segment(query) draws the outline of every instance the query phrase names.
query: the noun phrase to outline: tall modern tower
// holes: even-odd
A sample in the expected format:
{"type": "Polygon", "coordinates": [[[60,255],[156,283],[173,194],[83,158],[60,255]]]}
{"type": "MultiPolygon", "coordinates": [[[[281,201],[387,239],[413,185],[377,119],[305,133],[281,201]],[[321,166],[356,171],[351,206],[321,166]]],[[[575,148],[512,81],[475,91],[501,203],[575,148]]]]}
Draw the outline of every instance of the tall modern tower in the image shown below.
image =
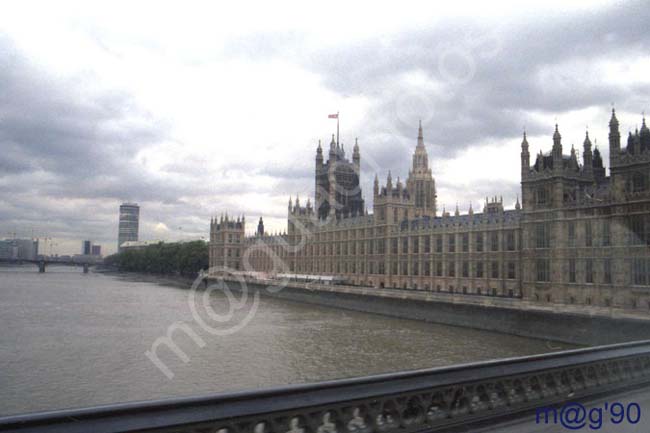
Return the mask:
{"type": "Polygon", "coordinates": [[[118,252],[121,252],[121,246],[124,242],[131,241],[138,241],[139,221],[139,206],[134,203],[124,203],[120,206],[119,219],[118,246],[118,252]]]}

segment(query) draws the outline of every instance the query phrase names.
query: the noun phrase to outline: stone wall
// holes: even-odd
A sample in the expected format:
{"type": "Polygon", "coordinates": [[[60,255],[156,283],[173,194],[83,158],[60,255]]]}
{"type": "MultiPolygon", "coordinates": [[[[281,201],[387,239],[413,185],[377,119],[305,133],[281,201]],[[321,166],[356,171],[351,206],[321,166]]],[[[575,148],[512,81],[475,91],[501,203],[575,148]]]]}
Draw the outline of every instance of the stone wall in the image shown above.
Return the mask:
{"type": "Polygon", "coordinates": [[[364,294],[314,289],[293,285],[271,293],[262,285],[249,283],[249,288],[261,291],[263,295],[282,299],[389,316],[499,332],[515,335],[558,341],[581,345],[602,345],[629,341],[650,339],[650,320],[620,319],[588,315],[525,310],[504,307],[453,303],[440,301],[408,299],[409,292],[403,292],[404,298],[375,296],[364,294]]]}

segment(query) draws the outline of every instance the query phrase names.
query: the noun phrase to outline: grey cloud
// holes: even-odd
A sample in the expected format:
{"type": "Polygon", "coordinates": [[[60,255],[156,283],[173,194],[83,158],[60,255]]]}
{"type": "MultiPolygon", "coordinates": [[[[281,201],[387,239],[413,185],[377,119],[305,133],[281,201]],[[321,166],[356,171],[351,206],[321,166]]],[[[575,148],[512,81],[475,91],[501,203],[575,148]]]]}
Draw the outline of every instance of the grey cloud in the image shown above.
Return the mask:
{"type": "Polygon", "coordinates": [[[650,16],[650,10],[644,2],[639,1],[622,6],[616,5],[592,13],[550,14],[490,28],[467,21],[451,20],[429,30],[407,32],[392,39],[369,40],[353,46],[336,47],[305,59],[306,66],[322,75],[325,83],[333,90],[344,95],[365,95],[374,100],[375,106],[364,127],[366,134],[390,124],[396,135],[411,136],[418,117],[422,117],[429,134],[429,142],[439,146],[437,156],[451,158],[461,149],[479,144],[486,139],[502,139],[520,135],[523,125],[532,133],[548,133],[549,125],[540,125],[526,115],[533,110],[559,115],[570,110],[608,104],[615,100],[620,107],[635,101],[638,94],[648,94],[648,86],[635,83],[623,84],[591,80],[595,61],[603,59],[624,62],[646,56],[650,47],[650,34],[646,31],[650,16]],[[433,84],[429,87],[401,81],[402,74],[421,73],[433,84]],[[569,62],[575,62],[581,70],[570,70],[569,62]],[[553,70],[544,80],[544,71],[553,70]]]}

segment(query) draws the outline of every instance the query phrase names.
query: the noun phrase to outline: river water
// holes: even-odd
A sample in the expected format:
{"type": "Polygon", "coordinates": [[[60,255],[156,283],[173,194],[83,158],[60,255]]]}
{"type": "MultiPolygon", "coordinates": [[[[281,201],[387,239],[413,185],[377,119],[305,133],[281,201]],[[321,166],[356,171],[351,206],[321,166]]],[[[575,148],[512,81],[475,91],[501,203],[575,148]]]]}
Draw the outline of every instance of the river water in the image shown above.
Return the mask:
{"type": "MultiPolygon", "coordinates": [[[[197,322],[188,301],[191,291],[178,285],[143,280],[136,277],[95,273],[83,274],[80,268],[49,266],[45,274],[39,274],[35,265],[0,267],[0,415],[192,395],[309,382],[547,352],[571,347],[563,344],[488,332],[342,310],[261,297],[255,311],[243,308],[232,316],[237,323],[218,321],[219,325],[206,327],[197,322]],[[170,327],[184,323],[199,344],[178,327],[171,335],[187,359],[186,364],[163,344],[157,348],[158,365],[145,354],[159,338],[166,335],[170,327]],[[174,375],[170,380],[163,370],[174,375]]],[[[230,311],[231,301],[222,292],[202,292],[195,303],[200,317],[209,318],[201,301],[212,307],[217,318],[223,318],[230,311]]]]}

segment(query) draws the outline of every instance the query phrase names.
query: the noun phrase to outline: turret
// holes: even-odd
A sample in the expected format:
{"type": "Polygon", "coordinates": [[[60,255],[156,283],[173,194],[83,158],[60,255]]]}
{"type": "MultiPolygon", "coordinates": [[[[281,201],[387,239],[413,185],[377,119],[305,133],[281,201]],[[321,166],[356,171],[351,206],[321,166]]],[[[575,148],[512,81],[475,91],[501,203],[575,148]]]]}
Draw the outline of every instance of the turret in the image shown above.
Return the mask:
{"type": "Polygon", "coordinates": [[[379,192],[379,183],[377,174],[376,173],[374,180],[373,190],[373,194],[375,197],[378,196],[379,192]]]}
{"type": "Polygon", "coordinates": [[[574,147],[572,143],[572,145],[570,153],[570,167],[575,170],[579,169],[578,168],[578,165],[576,152],[574,147]]]}
{"type": "Polygon", "coordinates": [[[595,181],[599,184],[605,180],[605,170],[600,152],[597,145],[596,146],[593,153],[593,173],[595,181]]]}
{"type": "Polygon", "coordinates": [[[612,162],[617,159],[620,152],[620,142],[619,123],[616,117],[614,108],[612,108],[612,113],[611,118],[609,124],[609,136],[610,158],[610,167],[613,165],[612,162]]]}
{"type": "Polygon", "coordinates": [[[527,176],[530,169],[530,162],[529,145],[527,140],[526,131],[523,131],[523,139],[521,145],[521,175],[522,179],[527,176]]]}
{"type": "Polygon", "coordinates": [[[321,144],[321,140],[319,140],[317,149],[316,154],[316,161],[317,169],[323,165],[323,154],[321,144]]]}
{"type": "Polygon", "coordinates": [[[386,187],[387,192],[389,196],[392,190],[392,180],[391,171],[389,170],[387,178],[386,187]]]}
{"type": "Polygon", "coordinates": [[[355,144],[353,150],[353,162],[355,171],[357,175],[358,176],[360,172],[360,152],[358,144],[358,138],[355,138],[355,144]]]}
{"type": "Polygon", "coordinates": [[[518,195],[517,195],[515,207],[516,210],[520,210],[521,209],[521,205],[520,204],[518,195]]]}
{"type": "Polygon", "coordinates": [[[333,133],[332,135],[332,139],[330,145],[329,155],[330,161],[333,161],[336,157],[337,148],[337,144],[335,139],[335,135],[333,133]]]}
{"type": "Polygon", "coordinates": [[[587,130],[583,146],[583,169],[586,174],[592,174],[593,168],[593,156],[591,148],[591,143],[587,130]]]}
{"type": "Polygon", "coordinates": [[[644,151],[650,150],[650,129],[649,129],[646,124],[645,117],[643,114],[642,122],[642,126],[640,130],[640,148],[641,152],[646,152],[644,151]]]}
{"type": "Polygon", "coordinates": [[[259,236],[263,236],[264,234],[264,226],[262,217],[260,217],[257,228],[257,230],[256,234],[259,236]]]}
{"type": "Polygon", "coordinates": [[[553,136],[553,146],[552,150],[553,166],[555,170],[562,170],[562,151],[561,136],[558,129],[558,125],[556,123],[555,130],[553,136]]]}

